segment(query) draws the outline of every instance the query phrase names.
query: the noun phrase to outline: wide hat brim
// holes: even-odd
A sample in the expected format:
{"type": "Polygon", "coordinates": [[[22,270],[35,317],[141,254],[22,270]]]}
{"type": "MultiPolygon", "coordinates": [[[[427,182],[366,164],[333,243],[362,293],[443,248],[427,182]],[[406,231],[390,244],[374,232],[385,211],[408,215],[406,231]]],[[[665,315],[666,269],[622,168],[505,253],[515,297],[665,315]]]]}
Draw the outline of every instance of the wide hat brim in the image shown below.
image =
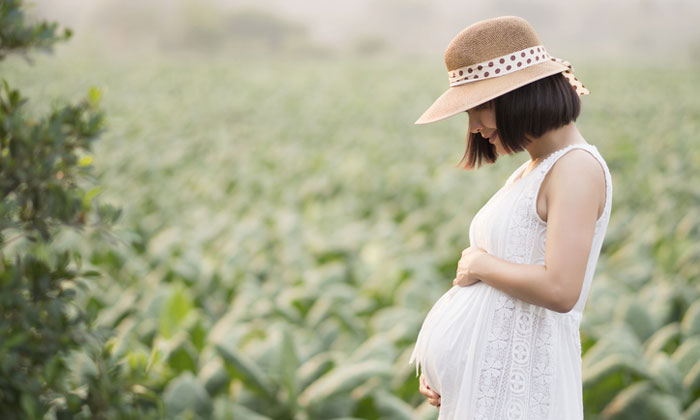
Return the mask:
{"type": "Polygon", "coordinates": [[[414,124],[427,124],[441,120],[465,111],[534,81],[569,70],[567,66],[557,61],[547,61],[499,77],[471,82],[456,86],[452,86],[439,97],[420,117],[414,124]]]}

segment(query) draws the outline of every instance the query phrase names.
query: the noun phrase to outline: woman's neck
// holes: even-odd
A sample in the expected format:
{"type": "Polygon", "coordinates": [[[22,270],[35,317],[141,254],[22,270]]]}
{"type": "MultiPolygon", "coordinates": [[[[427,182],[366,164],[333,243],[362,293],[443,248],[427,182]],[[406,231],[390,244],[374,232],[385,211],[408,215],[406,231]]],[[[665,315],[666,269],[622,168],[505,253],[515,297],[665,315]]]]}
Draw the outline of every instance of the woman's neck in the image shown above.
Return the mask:
{"type": "Polygon", "coordinates": [[[587,143],[573,122],[556,129],[550,130],[540,137],[532,140],[525,148],[529,152],[533,164],[537,164],[552,153],[571,144],[587,143]]]}

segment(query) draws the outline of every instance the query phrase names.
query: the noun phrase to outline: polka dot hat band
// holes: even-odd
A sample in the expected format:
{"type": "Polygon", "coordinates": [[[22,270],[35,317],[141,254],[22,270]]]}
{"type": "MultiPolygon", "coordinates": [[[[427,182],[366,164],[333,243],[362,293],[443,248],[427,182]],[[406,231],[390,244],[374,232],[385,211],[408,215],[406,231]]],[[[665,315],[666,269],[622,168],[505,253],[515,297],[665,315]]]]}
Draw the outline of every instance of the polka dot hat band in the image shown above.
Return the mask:
{"type": "Polygon", "coordinates": [[[454,87],[481,80],[502,76],[534,65],[549,60],[565,65],[569,68],[562,73],[573,87],[579,95],[586,95],[590,93],[588,89],[573,75],[573,68],[569,62],[550,56],[545,49],[543,45],[538,45],[530,47],[482,62],[455,69],[449,72],[448,75],[450,86],[454,87]]]}
{"type": "Polygon", "coordinates": [[[454,37],[445,50],[444,58],[449,80],[449,87],[424,112],[415,123],[424,124],[435,122],[463,112],[530,83],[557,74],[562,74],[579,95],[586,95],[590,93],[574,75],[573,68],[569,62],[551,56],[545,48],[531,25],[523,18],[516,16],[502,16],[476,22],[464,29],[454,37]]]}

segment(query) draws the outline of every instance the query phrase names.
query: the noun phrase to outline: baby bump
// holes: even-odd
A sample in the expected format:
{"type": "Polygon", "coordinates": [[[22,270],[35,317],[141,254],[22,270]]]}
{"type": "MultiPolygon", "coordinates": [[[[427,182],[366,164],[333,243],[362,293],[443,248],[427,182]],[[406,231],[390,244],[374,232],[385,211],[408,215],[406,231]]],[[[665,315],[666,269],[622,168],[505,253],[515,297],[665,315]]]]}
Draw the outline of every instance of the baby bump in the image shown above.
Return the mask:
{"type": "Polygon", "coordinates": [[[484,341],[479,338],[486,336],[487,325],[491,318],[488,314],[492,312],[495,300],[494,296],[502,293],[482,282],[467,287],[455,286],[449,290],[436,303],[424,322],[420,340],[425,340],[425,343],[418,343],[421,349],[420,360],[425,378],[429,385],[439,393],[452,384],[460,384],[464,370],[472,359],[478,344],[484,341]]]}

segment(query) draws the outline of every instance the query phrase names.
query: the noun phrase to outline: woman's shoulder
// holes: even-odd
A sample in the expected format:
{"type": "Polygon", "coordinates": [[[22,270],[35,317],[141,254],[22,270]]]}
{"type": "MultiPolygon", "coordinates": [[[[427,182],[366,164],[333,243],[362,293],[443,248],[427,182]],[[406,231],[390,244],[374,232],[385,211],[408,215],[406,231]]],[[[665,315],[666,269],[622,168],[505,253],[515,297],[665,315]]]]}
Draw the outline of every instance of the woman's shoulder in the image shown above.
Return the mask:
{"type": "Polygon", "coordinates": [[[584,143],[565,151],[552,165],[550,170],[555,177],[582,177],[589,180],[599,180],[604,181],[607,168],[606,162],[594,146],[587,143],[584,143]]]}
{"type": "Polygon", "coordinates": [[[600,211],[602,211],[606,200],[607,166],[601,155],[592,147],[576,147],[569,150],[557,159],[551,167],[546,188],[546,194],[550,198],[556,195],[576,203],[587,202],[598,202],[600,211]]]}

